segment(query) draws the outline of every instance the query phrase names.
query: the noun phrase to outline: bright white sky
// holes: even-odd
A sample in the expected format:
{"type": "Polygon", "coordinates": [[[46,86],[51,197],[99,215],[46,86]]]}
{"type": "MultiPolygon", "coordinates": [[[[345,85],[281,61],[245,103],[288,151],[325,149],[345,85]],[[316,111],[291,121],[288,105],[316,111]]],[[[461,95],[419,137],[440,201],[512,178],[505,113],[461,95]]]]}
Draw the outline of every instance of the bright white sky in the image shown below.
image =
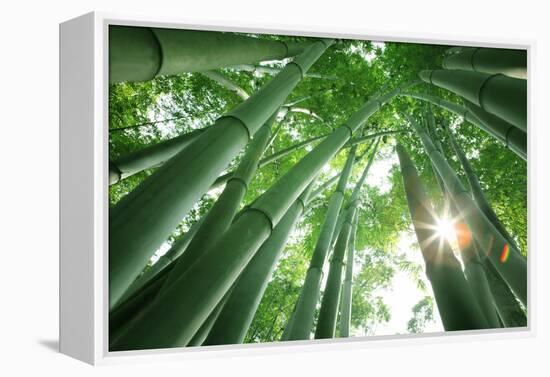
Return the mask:
{"type": "MultiPolygon", "coordinates": [[[[407,333],[407,323],[413,316],[412,307],[427,295],[433,296],[430,285],[424,275],[422,276],[428,292],[423,292],[418,288],[415,280],[405,271],[396,270],[389,288],[377,292],[390,308],[391,318],[388,323],[377,325],[371,335],[390,335],[407,333]]],[[[371,167],[365,184],[377,188],[383,193],[391,190],[390,171],[393,166],[398,164],[396,153],[388,153],[394,146],[387,145],[377,156],[371,167]]],[[[403,232],[398,243],[397,253],[405,255],[406,259],[424,267],[424,263],[419,249],[414,246],[417,242],[413,232],[403,232]]],[[[434,304],[434,322],[426,326],[425,332],[433,332],[444,331],[436,308],[434,304]]],[[[361,330],[355,335],[363,335],[361,330]]],[[[358,267],[353,270],[358,273],[358,267]]]]}
{"type": "MultiPolygon", "coordinates": [[[[384,302],[390,307],[391,318],[388,323],[378,325],[374,330],[373,335],[390,335],[408,333],[407,328],[407,323],[412,317],[412,307],[427,295],[434,297],[430,284],[424,274],[422,277],[428,292],[423,292],[418,288],[416,283],[407,272],[397,270],[393,278],[391,287],[380,292],[380,295],[384,298],[384,302]]],[[[415,236],[405,232],[401,236],[398,246],[398,253],[406,255],[408,260],[424,266],[424,263],[420,251],[412,245],[417,243],[415,236]]],[[[436,332],[443,331],[443,327],[435,303],[434,304],[434,322],[427,325],[424,332],[436,332]]]]}

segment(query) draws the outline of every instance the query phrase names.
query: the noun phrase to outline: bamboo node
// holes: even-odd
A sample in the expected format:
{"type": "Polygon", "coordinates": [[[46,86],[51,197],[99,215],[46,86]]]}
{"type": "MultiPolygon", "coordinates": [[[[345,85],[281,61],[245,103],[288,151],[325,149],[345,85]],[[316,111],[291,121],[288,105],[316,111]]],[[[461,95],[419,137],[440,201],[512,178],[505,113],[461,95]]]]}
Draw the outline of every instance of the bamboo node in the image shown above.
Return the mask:
{"type": "Polygon", "coordinates": [[[482,97],[483,91],[490,80],[498,76],[504,76],[500,74],[493,74],[484,79],[484,80],[481,84],[478,90],[478,97],[477,99],[479,106],[480,107],[485,110],[485,108],[483,105],[482,97]]]}
{"type": "Polygon", "coordinates": [[[348,139],[352,139],[351,138],[353,134],[353,129],[347,124],[345,123],[341,126],[347,128],[349,130],[350,134],[348,139]]]}
{"type": "Polygon", "coordinates": [[[248,208],[248,211],[256,211],[262,214],[267,220],[269,224],[270,230],[270,235],[273,231],[274,227],[274,222],[270,215],[267,212],[260,208],[251,206],[251,207],[248,208]]]}
{"type": "Polygon", "coordinates": [[[282,45],[283,44],[285,48],[285,52],[284,56],[287,57],[288,57],[289,53],[289,47],[286,41],[282,41],[282,45]]]}
{"type": "Polygon", "coordinates": [[[481,49],[478,47],[474,49],[475,50],[471,53],[470,60],[470,64],[473,71],[477,71],[474,64],[474,58],[475,54],[481,49]]]}
{"type": "Polygon", "coordinates": [[[227,182],[228,183],[233,180],[238,182],[242,184],[244,187],[245,191],[249,190],[248,189],[248,185],[245,181],[245,180],[240,177],[234,176],[233,176],[229,178],[227,182]]]}
{"type": "Polygon", "coordinates": [[[224,118],[232,118],[238,121],[244,128],[246,132],[248,137],[248,141],[250,141],[252,138],[252,134],[249,128],[243,120],[242,120],[237,116],[233,114],[229,113],[220,117],[217,121],[218,121],[224,118]]]}
{"type": "Polygon", "coordinates": [[[300,197],[297,199],[298,200],[296,201],[300,203],[302,207],[302,211],[304,211],[306,207],[306,203],[302,197],[300,197]]]}
{"type": "Polygon", "coordinates": [[[157,77],[162,70],[164,61],[165,61],[165,52],[160,39],[157,35],[154,28],[149,28],[151,32],[152,33],[160,51],[160,59],[158,67],[155,73],[154,74],[153,78],[157,77]]]}
{"type": "Polygon", "coordinates": [[[507,147],[509,147],[509,135],[511,131],[516,127],[512,125],[507,130],[505,134],[504,140],[506,148],[507,147]]]}
{"type": "Polygon", "coordinates": [[[300,77],[301,81],[305,76],[305,73],[303,69],[300,64],[294,61],[290,61],[285,68],[291,65],[298,67],[300,73],[300,77]]]}

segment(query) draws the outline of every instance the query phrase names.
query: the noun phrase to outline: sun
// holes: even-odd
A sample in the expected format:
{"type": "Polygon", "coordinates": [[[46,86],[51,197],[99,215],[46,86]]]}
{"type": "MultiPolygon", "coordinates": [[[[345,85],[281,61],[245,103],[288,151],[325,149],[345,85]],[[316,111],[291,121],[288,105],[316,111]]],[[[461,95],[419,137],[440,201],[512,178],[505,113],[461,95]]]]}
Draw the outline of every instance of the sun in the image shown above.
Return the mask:
{"type": "Polygon", "coordinates": [[[438,219],[435,227],[435,231],[438,237],[445,240],[450,241],[454,239],[456,237],[454,223],[452,220],[445,218],[442,218],[438,219]]]}

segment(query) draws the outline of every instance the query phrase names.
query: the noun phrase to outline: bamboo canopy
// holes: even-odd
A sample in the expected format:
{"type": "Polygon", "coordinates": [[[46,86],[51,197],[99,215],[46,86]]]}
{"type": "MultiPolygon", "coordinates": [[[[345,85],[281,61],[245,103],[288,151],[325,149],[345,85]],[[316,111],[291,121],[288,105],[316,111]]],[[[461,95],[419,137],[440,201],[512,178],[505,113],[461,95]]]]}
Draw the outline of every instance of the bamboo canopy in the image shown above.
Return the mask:
{"type": "Polygon", "coordinates": [[[385,302],[388,292],[405,283],[397,273],[405,272],[423,298],[410,306],[407,333],[431,332],[430,322],[449,332],[527,326],[526,199],[527,122],[526,89],[526,51],[461,47],[445,51],[446,47],[309,38],[298,36],[284,37],[147,27],[109,26],[109,131],[109,142],[113,152],[109,161],[109,351],[119,351],[329,338],[378,333],[377,324],[387,322],[396,309],[385,302]],[[188,122],[188,131],[166,140],[164,127],[155,125],[177,119],[188,122]],[[403,245],[413,230],[416,237],[411,249],[403,245]]]}

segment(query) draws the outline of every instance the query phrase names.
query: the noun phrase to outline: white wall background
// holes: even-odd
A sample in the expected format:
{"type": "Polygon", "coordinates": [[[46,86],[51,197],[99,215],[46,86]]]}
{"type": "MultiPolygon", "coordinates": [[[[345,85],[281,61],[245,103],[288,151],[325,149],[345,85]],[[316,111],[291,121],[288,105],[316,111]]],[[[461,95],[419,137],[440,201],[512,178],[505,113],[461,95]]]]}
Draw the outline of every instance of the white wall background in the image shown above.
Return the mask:
{"type": "Polygon", "coordinates": [[[550,228],[548,191],[549,131],[547,112],[550,102],[548,96],[550,65],[548,11],[543,9],[544,1],[462,1],[458,2],[428,1],[361,1],[341,0],[324,3],[293,0],[271,0],[264,5],[258,0],[209,1],[127,0],[33,1],[22,0],[1,3],[0,84],[0,222],[0,298],[0,374],[7,376],[30,375],[104,375],[159,376],[176,373],[208,375],[368,375],[432,375],[461,376],[466,374],[499,376],[546,375],[550,372],[548,361],[550,347],[549,312],[550,261],[546,239],[550,228]],[[57,346],[58,314],[58,23],[91,10],[99,10],[209,20],[320,25],[332,28],[362,28],[367,32],[423,32],[443,36],[533,39],[537,44],[533,89],[534,128],[531,134],[531,162],[535,168],[530,183],[537,193],[532,197],[531,256],[536,255],[536,337],[439,344],[433,341],[419,345],[404,345],[346,351],[330,351],[227,358],[93,368],[54,352],[57,346]]]}

